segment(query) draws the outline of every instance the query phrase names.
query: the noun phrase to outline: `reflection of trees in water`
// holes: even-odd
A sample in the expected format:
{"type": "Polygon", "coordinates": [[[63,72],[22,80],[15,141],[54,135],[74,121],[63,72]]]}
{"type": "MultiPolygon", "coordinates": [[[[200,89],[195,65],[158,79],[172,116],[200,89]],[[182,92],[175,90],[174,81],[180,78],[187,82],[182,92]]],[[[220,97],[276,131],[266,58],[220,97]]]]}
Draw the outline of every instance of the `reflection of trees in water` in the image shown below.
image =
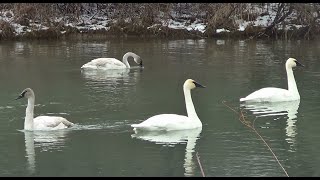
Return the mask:
{"type": "Polygon", "coordinates": [[[195,129],[184,130],[172,131],[150,131],[140,132],[131,135],[133,139],[134,138],[140,139],[156,143],[157,144],[161,144],[166,145],[173,146],[176,144],[182,143],[186,143],[184,168],[185,170],[184,176],[194,176],[194,171],[196,166],[198,165],[193,162],[193,153],[195,150],[196,142],[199,137],[202,130],[202,128],[197,128],[195,129]]]}
{"type": "Polygon", "coordinates": [[[279,102],[267,103],[248,103],[241,104],[241,106],[248,110],[249,110],[255,115],[258,117],[265,117],[269,116],[273,117],[278,118],[278,116],[286,116],[287,118],[285,131],[286,129],[286,134],[287,138],[285,139],[290,145],[290,150],[295,152],[294,148],[296,141],[295,137],[297,133],[297,128],[295,124],[297,120],[298,108],[299,108],[300,100],[296,100],[298,101],[279,102]]]}
{"type": "Polygon", "coordinates": [[[64,143],[67,132],[66,130],[58,130],[54,131],[24,131],[25,138],[26,158],[27,156],[28,165],[28,169],[31,175],[35,173],[36,165],[36,159],[35,148],[40,148],[40,151],[49,151],[53,149],[59,149],[64,146],[64,143]]]}

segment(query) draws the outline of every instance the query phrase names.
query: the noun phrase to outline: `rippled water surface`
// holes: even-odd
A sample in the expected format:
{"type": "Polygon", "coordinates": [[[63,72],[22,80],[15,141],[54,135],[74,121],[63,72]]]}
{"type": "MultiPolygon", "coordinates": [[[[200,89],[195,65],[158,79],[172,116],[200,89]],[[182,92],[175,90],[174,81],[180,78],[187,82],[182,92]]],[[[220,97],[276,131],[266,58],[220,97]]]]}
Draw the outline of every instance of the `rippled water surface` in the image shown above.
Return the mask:
{"type": "Polygon", "coordinates": [[[272,149],[289,176],[320,176],[320,158],[318,154],[320,147],[320,103],[319,99],[320,57],[320,43],[316,41],[254,41],[208,40],[149,40],[129,39],[102,40],[4,42],[0,43],[0,176],[203,176],[195,153],[197,153],[206,176],[287,176],[266,146],[253,131],[239,121],[239,115],[229,109],[226,105],[244,114],[272,149]],[[204,126],[199,129],[161,133],[156,132],[140,134],[135,134],[129,125],[141,122],[153,115],[164,113],[186,114],[182,85],[187,78],[192,78],[208,88],[192,90],[192,97],[198,115],[204,126]],[[240,104],[239,99],[260,88],[268,86],[287,88],[284,64],[288,57],[295,57],[306,67],[293,69],[302,100],[288,103],[240,104]],[[13,100],[28,86],[36,92],[35,115],[60,115],[77,124],[72,129],[50,132],[29,132],[23,130],[24,117],[27,99],[13,100]],[[130,70],[104,73],[98,72],[85,73],[80,71],[81,66],[92,59],[100,57],[114,57],[120,59],[128,50],[137,53],[143,59],[144,69],[134,68],[130,70]]]}

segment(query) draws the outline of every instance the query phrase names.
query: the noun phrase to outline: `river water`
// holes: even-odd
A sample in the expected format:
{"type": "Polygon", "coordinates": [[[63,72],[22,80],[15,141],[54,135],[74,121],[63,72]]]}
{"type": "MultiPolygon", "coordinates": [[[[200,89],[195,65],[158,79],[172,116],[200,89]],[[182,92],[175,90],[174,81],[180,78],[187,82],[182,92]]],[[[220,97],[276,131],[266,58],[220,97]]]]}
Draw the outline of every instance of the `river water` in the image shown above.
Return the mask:
{"type": "MultiPolygon", "coordinates": [[[[199,165],[200,161],[205,176],[221,177],[238,176],[286,176],[285,171],[291,176],[320,176],[320,158],[318,154],[320,147],[320,105],[319,96],[320,60],[320,43],[316,41],[244,41],[204,39],[196,40],[129,39],[45,41],[3,41],[0,45],[0,176],[203,176],[199,165]],[[192,90],[192,97],[197,113],[203,124],[202,129],[198,129],[165,133],[153,133],[136,135],[130,125],[141,122],[151,116],[164,113],[186,114],[182,85],[187,78],[193,79],[207,87],[192,90]],[[301,100],[296,102],[255,105],[244,105],[239,103],[239,99],[258,89],[269,86],[287,88],[286,74],[284,64],[289,57],[294,57],[306,66],[293,69],[301,100]],[[24,118],[27,99],[14,100],[27,86],[35,91],[35,115],[52,115],[63,116],[77,125],[69,129],[49,132],[31,132],[23,131],[24,118]],[[144,69],[135,68],[119,73],[85,73],[80,71],[81,66],[92,59],[100,57],[114,57],[121,60],[123,55],[130,50],[142,57],[144,69]],[[257,134],[239,121],[239,115],[230,109],[226,105],[238,112],[242,111],[248,121],[254,122],[254,127],[272,149],[284,169],[282,169],[270,151],[257,134]]],[[[131,65],[138,66],[132,61],[128,61],[131,65]]]]}

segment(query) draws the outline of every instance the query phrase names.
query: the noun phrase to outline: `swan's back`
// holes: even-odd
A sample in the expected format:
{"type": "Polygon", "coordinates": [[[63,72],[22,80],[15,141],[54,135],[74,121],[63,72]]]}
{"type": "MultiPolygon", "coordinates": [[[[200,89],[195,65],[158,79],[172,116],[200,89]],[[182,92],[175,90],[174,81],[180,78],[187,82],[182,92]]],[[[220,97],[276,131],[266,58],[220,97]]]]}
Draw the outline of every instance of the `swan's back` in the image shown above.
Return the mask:
{"type": "Polygon", "coordinates": [[[240,101],[245,101],[262,102],[266,102],[270,101],[274,102],[279,101],[285,101],[292,100],[292,98],[293,98],[291,94],[288,90],[279,88],[271,87],[266,87],[268,88],[263,88],[254,92],[250,94],[244,98],[240,98],[240,101]]]}
{"type": "Polygon", "coordinates": [[[125,64],[118,60],[119,59],[113,58],[96,58],[98,59],[94,59],[87,63],[82,66],[81,69],[88,69],[97,70],[102,69],[100,70],[107,69],[122,69],[126,68],[125,64]]]}
{"type": "Polygon", "coordinates": [[[33,119],[34,123],[34,125],[33,125],[35,130],[40,130],[57,129],[63,129],[68,128],[74,125],[73,123],[62,117],[56,116],[39,116],[33,119]]]}
{"type": "Polygon", "coordinates": [[[135,131],[138,130],[150,130],[148,131],[156,130],[160,130],[167,131],[183,129],[190,129],[195,128],[195,127],[188,117],[186,116],[174,114],[159,114],[161,115],[156,115],[151,117],[139,124],[132,124],[131,127],[133,127],[135,131]]]}

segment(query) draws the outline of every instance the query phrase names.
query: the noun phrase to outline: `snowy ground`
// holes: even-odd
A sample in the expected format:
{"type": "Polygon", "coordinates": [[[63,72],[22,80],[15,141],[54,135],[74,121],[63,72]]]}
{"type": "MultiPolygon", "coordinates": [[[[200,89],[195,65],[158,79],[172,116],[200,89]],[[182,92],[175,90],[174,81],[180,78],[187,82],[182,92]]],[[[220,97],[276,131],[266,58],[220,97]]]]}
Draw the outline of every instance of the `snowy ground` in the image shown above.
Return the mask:
{"type": "MultiPolygon", "coordinates": [[[[109,19],[104,16],[97,14],[94,16],[84,15],[80,16],[80,22],[70,22],[64,18],[60,17],[55,19],[56,22],[64,22],[64,25],[76,28],[81,32],[91,30],[104,30],[108,31],[110,24],[113,20],[109,19]]],[[[45,30],[50,28],[42,24],[34,22],[30,23],[30,26],[25,26],[18,24],[14,22],[14,13],[11,11],[5,11],[0,13],[0,22],[3,21],[9,22],[14,28],[15,32],[14,31],[15,35],[22,35],[28,32],[40,30],[45,30]]],[[[198,19],[191,23],[187,20],[178,20],[180,21],[170,19],[168,20],[162,20],[160,25],[165,26],[169,28],[176,29],[197,30],[203,33],[205,32],[206,24],[202,22],[202,21],[198,19]]],[[[276,13],[269,7],[266,14],[262,16],[258,16],[255,21],[245,21],[240,19],[236,19],[235,23],[238,27],[238,31],[244,31],[248,25],[256,26],[265,27],[269,26],[273,21],[275,17],[276,13]]],[[[249,6],[251,12],[256,12],[260,14],[266,11],[267,7],[262,9],[257,7],[249,6]]],[[[230,32],[230,30],[223,28],[216,30],[216,33],[226,32],[230,32]]],[[[302,25],[290,25],[285,28],[291,28],[289,27],[294,26],[299,29],[302,25]]],[[[148,27],[149,28],[153,27],[158,24],[148,27]]],[[[66,31],[61,31],[62,35],[66,31]]],[[[283,28],[279,26],[278,28],[283,28]]],[[[0,29],[0,34],[2,31],[0,29]]],[[[290,17],[287,18],[290,19],[290,17]]]]}

